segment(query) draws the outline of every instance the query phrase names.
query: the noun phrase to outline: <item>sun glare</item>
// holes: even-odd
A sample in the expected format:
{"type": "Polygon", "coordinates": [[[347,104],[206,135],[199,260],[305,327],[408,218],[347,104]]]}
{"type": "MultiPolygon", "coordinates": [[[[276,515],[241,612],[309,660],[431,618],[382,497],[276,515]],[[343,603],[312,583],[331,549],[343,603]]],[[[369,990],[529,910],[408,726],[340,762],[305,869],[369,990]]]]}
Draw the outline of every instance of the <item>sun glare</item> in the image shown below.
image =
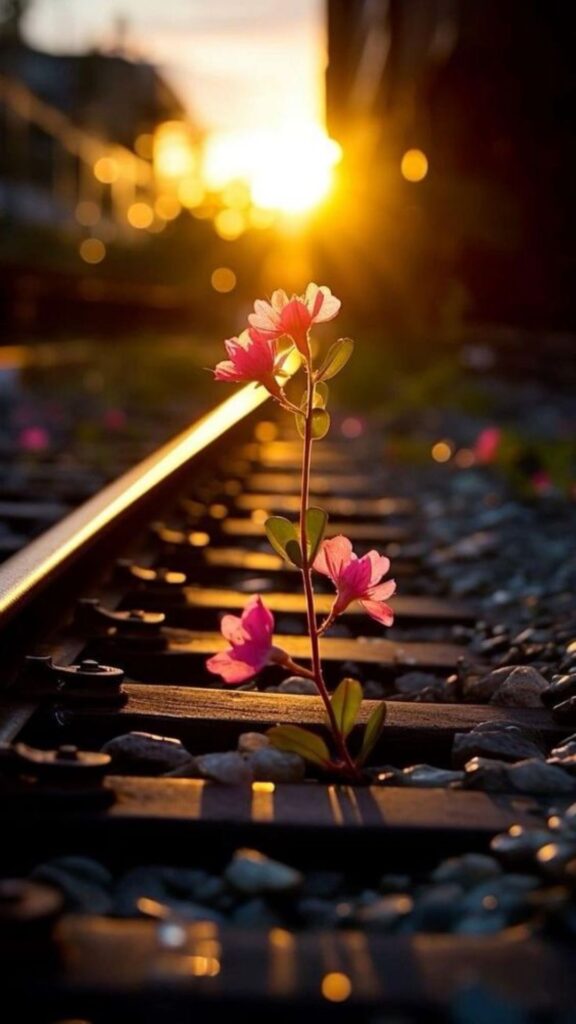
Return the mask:
{"type": "Polygon", "coordinates": [[[341,157],[340,146],[327,136],[318,124],[287,126],[283,129],[244,133],[216,135],[209,140],[206,147],[204,163],[204,177],[210,189],[223,190],[232,181],[243,181],[248,185],[254,205],[265,210],[275,210],[295,214],[307,212],[320,203],[329,193],[332,183],[334,167],[341,157]]]}

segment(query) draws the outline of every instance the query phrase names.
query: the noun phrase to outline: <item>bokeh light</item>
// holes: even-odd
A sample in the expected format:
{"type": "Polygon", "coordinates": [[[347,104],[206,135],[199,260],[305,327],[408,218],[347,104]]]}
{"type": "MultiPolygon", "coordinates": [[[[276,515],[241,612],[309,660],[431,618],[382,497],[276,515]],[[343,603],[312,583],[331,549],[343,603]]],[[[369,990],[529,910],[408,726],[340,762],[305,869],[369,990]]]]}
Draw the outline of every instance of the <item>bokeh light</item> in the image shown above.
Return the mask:
{"type": "Polygon", "coordinates": [[[137,229],[145,229],[150,227],[154,219],[154,213],[149,204],[142,201],[131,204],[128,209],[126,214],[128,222],[131,226],[137,229]]]}
{"type": "Polygon", "coordinates": [[[91,237],[83,240],[80,244],[79,249],[79,253],[82,259],[87,263],[95,265],[100,263],[106,258],[106,247],[102,240],[98,238],[91,237]]]}
{"type": "Polygon", "coordinates": [[[104,184],[112,184],[118,180],[120,170],[118,162],[116,159],[109,157],[101,157],[95,162],[93,170],[95,176],[98,181],[104,184]]]}
{"type": "Polygon", "coordinates": [[[422,181],[427,175],[429,166],[427,157],[420,149],[410,149],[404,153],[401,162],[401,172],[406,181],[417,183],[422,181]]]}
{"type": "Polygon", "coordinates": [[[235,287],[237,282],[236,275],[232,269],[228,267],[218,267],[212,272],[211,279],[212,288],[219,293],[227,293],[232,291],[235,287]]]}

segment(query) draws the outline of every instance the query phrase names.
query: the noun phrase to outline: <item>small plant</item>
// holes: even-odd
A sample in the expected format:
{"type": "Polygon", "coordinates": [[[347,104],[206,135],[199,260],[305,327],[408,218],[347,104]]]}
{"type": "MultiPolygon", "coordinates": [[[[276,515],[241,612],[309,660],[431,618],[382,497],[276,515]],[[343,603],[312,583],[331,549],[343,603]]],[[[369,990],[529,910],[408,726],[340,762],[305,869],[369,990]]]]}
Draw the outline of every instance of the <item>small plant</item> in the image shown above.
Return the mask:
{"type": "Polygon", "coordinates": [[[318,734],[295,725],[280,725],[268,730],[270,741],[278,749],[295,752],[316,766],[351,780],[360,780],[365,763],[376,743],[385,722],[386,704],[380,703],[368,719],[359,753],[352,755],[347,740],[358,718],[363,694],[361,685],[356,679],[344,678],[331,696],[325,687],[318,640],[353,601],[359,601],[369,615],[387,627],[393,624],[393,612],[386,602],[395,592],[394,580],[381,581],[390,569],[389,559],[373,550],[358,558],[349,539],[342,535],[324,540],[328,517],[322,508],[308,505],[313,444],[327,435],[330,425],[327,382],[344,368],[355,347],[350,339],[340,339],[331,346],[318,368],[314,363],[310,333],[314,324],[333,320],[342,305],[328,288],[309,284],[304,295],[288,297],[283,290],[274,291],[270,302],[257,300],[247,328],[240,336],[224,342],[229,359],[217,364],[214,373],[216,380],[261,383],[284,409],[293,414],[303,443],[299,523],[280,516],[270,516],[264,526],[273,549],[301,572],[306,605],[312,669],[296,664],[283,649],[273,644],[274,619],[259,595],[250,599],[241,617],[225,615],[220,627],[231,648],[208,659],[208,671],[221,676],[226,684],[238,685],[252,678],[268,664],[278,664],[292,674],[313,680],[325,707],[332,750],[318,734]],[[330,577],[337,591],[329,615],[318,625],[315,609],[313,581],[314,571],[330,577]],[[307,383],[299,405],[294,404],[285,394],[286,360],[296,350],[307,383]]]}

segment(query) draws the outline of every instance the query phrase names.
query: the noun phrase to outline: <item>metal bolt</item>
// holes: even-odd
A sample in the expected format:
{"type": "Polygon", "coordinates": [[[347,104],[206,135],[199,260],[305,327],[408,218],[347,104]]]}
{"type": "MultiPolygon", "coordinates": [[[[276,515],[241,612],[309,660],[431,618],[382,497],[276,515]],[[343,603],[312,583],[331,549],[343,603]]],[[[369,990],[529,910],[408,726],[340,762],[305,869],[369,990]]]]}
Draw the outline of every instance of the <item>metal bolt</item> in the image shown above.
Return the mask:
{"type": "Polygon", "coordinates": [[[91,659],[85,659],[80,663],[79,668],[84,672],[90,672],[94,673],[99,672],[102,670],[101,666],[98,661],[91,659]]]}

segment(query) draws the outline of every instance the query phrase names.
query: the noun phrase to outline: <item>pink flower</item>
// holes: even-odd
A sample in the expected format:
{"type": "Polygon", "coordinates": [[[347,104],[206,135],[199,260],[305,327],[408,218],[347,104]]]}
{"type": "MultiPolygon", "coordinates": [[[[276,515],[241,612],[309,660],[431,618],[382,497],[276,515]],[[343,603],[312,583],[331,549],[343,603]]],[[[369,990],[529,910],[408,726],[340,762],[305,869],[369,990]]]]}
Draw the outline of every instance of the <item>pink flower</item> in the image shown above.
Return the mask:
{"type": "Polygon", "coordinates": [[[494,461],[498,453],[502,437],[502,433],[499,427],[494,426],[484,428],[477,437],[474,447],[474,453],[478,462],[482,464],[487,464],[494,461]]]}
{"type": "Polygon", "coordinates": [[[235,382],[251,382],[263,384],[272,394],[278,395],[279,387],[275,377],[280,373],[287,354],[278,355],[276,341],[272,339],[252,338],[246,330],[237,338],[228,339],[224,342],[229,359],[219,362],[215,368],[214,373],[215,380],[235,382]]]}
{"type": "Polygon", "coordinates": [[[225,639],[232,645],[230,650],[216,654],[207,661],[206,666],[211,673],[221,675],[226,684],[239,684],[253,677],[271,661],[281,661],[285,654],[271,645],[274,626],[274,616],[264,605],[259,595],[249,600],[240,618],[233,615],[224,615],[221,624],[221,631],[225,639]]]}
{"type": "Polygon", "coordinates": [[[351,542],[342,534],[331,539],[325,540],[314,562],[314,569],[330,577],[337,590],[336,598],[330,614],[331,621],[345,610],[352,601],[359,600],[368,615],[387,626],[393,625],[394,611],[384,602],[395,593],[396,585],[394,579],[381,584],[380,579],[390,570],[390,560],[373,549],[360,558],[353,552],[351,542]]]}
{"type": "Polygon", "coordinates": [[[248,318],[250,324],[249,333],[254,340],[276,339],[286,335],[290,337],[302,355],[309,359],[310,353],[308,335],[312,324],[329,321],[337,315],[341,305],[340,300],[333,296],[329,288],[311,283],[307,286],[304,296],[293,296],[289,299],[285,291],[280,289],[273,292],[270,303],[258,299],[254,305],[254,311],[248,318]]]}

